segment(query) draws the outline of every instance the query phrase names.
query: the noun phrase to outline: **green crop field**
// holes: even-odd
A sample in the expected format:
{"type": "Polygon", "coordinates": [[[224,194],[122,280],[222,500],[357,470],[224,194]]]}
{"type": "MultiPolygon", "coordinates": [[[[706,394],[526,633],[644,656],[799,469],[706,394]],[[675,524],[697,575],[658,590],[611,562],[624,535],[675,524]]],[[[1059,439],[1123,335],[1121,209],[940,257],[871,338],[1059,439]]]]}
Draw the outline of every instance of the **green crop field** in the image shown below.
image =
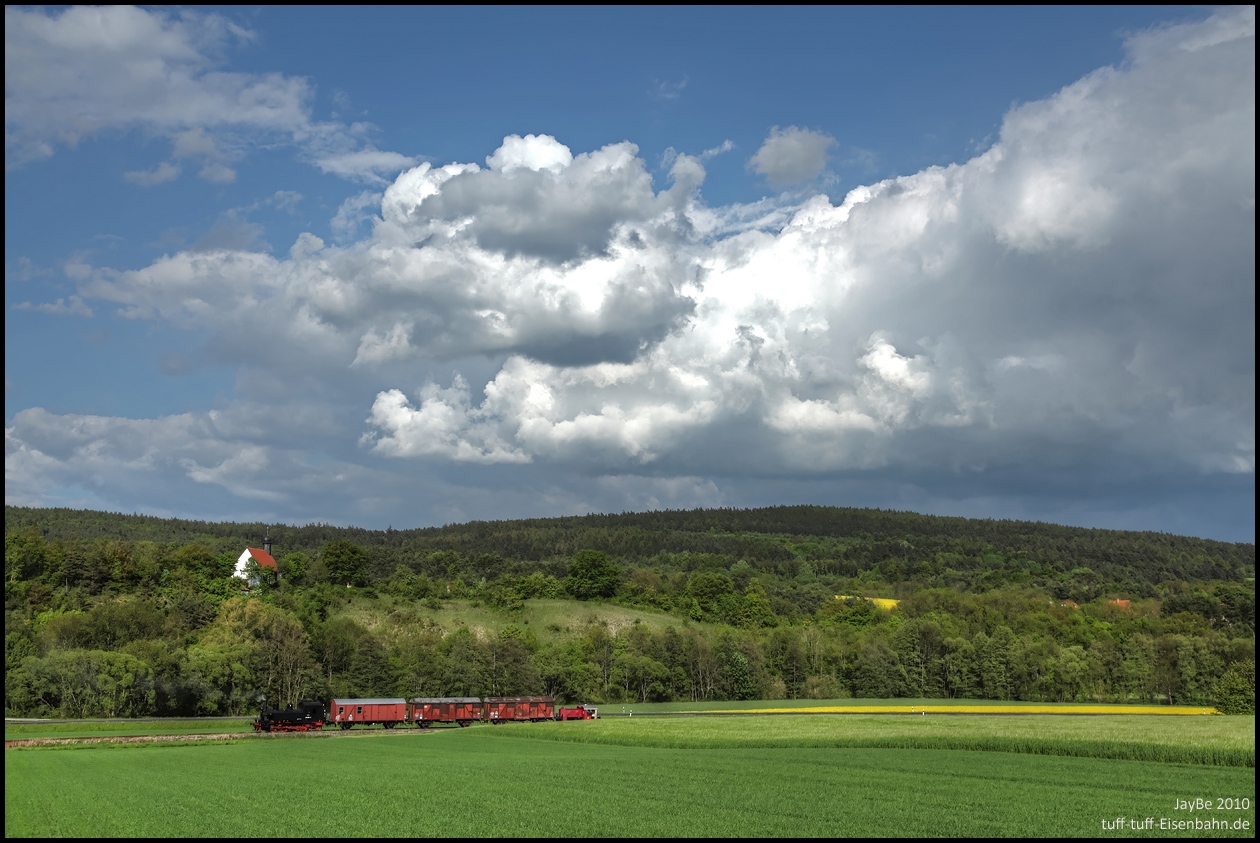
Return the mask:
{"type": "MultiPolygon", "coordinates": [[[[1254,768],[974,751],[790,745],[806,731],[867,718],[781,717],[698,720],[638,718],[571,724],[526,724],[456,730],[245,739],[221,744],[105,746],[6,750],[5,835],[224,836],[643,835],[745,836],[978,835],[1086,836],[1103,833],[1102,821],[1154,818],[1156,837],[1160,819],[1246,821],[1248,828],[1213,833],[1251,837],[1254,826],[1254,768]],[[1249,809],[1240,811],[1176,811],[1175,798],[1244,798],[1249,809]]],[[[1095,724],[1100,739],[1119,740],[1108,718],[1059,719],[1055,722],[1095,724]]],[[[1035,718],[976,718],[1003,728],[1035,718]]],[[[884,718],[905,733],[913,718],[884,718]]],[[[1245,718],[1201,718],[1204,723],[1231,723],[1245,718]]],[[[1176,743],[1172,733],[1157,735],[1160,741],[1176,743]]],[[[938,723],[962,722],[965,718],[937,718],[938,723]]],[[[1254,735],[1238,722],[1233,732],[1254,735]]]]}
{"type": "Polygon", "coordinates": [[[215,719],[209,720],[152,719],[148,720],[43,721],[39,722],[6,722],[4,732],[6,741],[48,738],[89,738],[146,735],[174,735],[237,732],[253,732],[252,719],[215,719]]]}
{"type": "Polygon", "coordinates": [[[1127,714],[1141,709],[1178,711],[1192,708],[1196,712],[1207,710],[1199,707],[1114,704],[1096,705],[1087,703],[1019,702],[979,699],[951,698],[909,698],[875,699],[852,698],[834,699],[798,699],[787,700],[694,701],[658,703],[615,703],[601,707],[602,712],[609,715],[707,712],[722,711],[763,711],[773,709],[814,708],[855,708],[865,706],[880,706],[907,713],[911,708],[930,707],[934,708],[953,707],[992,708],[997,713],[1017,713],[1023,709],[1031,713],[1047,713],[1051,710],[1068,714],[1084,709],[1108,708],[1118,714],[1127,714]]]}
{"type": "Polygon", "coordinates": [[[499,727],[499,734],[539,739],[627,746],[703,749],[764,748],[860,748],[955,749],[1245,767],[1255,767],[1255,720],[1250,716],[1166,717],[1121,716],[1069,717],[1050,715],[994,717],[980,715],[932,716],[846,715],[786,715],[758,717],[615,717],[592,722],[507,725],[499,727]]]}

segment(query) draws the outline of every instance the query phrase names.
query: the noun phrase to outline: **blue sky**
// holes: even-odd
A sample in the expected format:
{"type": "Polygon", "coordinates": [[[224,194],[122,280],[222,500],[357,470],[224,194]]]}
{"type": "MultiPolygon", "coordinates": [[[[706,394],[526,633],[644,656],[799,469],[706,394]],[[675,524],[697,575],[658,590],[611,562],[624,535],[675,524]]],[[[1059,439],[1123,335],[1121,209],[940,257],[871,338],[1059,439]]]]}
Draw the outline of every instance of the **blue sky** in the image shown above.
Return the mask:
{"type": "Polygon", "coordinates": [[[1254,541],[1254,12],[1177,7],[1038,9],[251,9],[6,9],[6,500],[21,504],[83,506],[184,516],[414,526],[452,521],[651,508],[815,502],[1178,532],[1254,541]]]}

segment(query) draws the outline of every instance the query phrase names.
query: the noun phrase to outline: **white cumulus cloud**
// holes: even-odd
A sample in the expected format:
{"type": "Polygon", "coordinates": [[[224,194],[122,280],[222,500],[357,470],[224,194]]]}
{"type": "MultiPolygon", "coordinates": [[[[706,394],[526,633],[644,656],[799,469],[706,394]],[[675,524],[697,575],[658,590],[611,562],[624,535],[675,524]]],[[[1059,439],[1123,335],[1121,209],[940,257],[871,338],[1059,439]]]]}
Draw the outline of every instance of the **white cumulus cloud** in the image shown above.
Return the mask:
{"type": "Polygon", "coordinates": [[[180,133],[192,128],[236,124],[288,131],[305,123],[309,87],[305,79],[274,74],[245,74],[217,71],[213,56],[247,33],[221,16],[188,12],[177,17],[126,6],[107,7],[74,7],[57,13],[9,7],[5,10],[6,148],[20,160],[50,154],[54,143],[72,144],[103,129],[148,125],[180,133]]]}
{"type": "Polygon", "coordinates": [[[504,174],[523,168],[533,171],[546,170],[557,173],[566,168],[572,163],[573,157],[570,150],[551,136],[527,134],[526,136],[512,135],[505,138],[502,146],[486,159],[487,166],[504,174]]]}
{"type": "Polygon", "coordinates": [[[164,183],[175,179],[180,175],[181,169],[178,165],[167,162],[161,162],[154,169],[147,171],[132,171],[124,173],[124,179],[128,182],[142,186],[150,186],[164,183]]]}
{"type": "Polygon", "coordinates": [[[52,303],[33,304],[29,301],[13,305],[13,309],[39,312],[51,315],[72,315],[88,317],[93,317],[93,311],[85,304],[80,296],[72,295],[67,298],[60,298],[52,303]]]}
{"type": "MultiPolygon", "coordinates": [[[[55,10],[5,7],[5,89],[6,167],[53,155],[58,147],[73,146],[102,132],[141,129],[170,138],[174,158],[201,158],[200,177],[215,183],[233,182],[237,173],[226,163],[250,144],[283,139],[300,147],[321,170],[351,179],[373,182],[413,164],[414,159],[398,153],[378,150],[361,139],[368,126],[314,121],[310,107],[314,91],[308,78],[274,73],[242,73],[223,70],[224,55],[234,44],[251,40],[254,34],[222,15],[186,10],[173,12],[126,6],[101,6],[55,10]]],[[[162,163],[153,171],[127,173],[128,181],[151,185],[174,177],[171,163],[162,163]]]]}
{"type": "Polygon", "coordinates": [[[836,144],[835,139],[824,133],[793,126],[783,129],[776,126],[748,163],[752,170],[765,177],[772,186],[779,187],[799,183],[813,178],[821,173],[826,165],[828,150],[836,144]]]}

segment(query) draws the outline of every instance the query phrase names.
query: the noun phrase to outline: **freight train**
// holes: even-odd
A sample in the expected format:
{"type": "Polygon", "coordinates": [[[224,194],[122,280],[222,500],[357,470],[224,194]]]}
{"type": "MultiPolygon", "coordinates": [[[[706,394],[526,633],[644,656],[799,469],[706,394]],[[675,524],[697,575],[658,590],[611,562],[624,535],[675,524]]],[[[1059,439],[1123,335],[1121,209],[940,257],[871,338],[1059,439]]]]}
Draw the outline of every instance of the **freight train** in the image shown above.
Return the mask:
{"type": "Polygon", "coordinates": [[[258,732],[306,732],[331,726],[346,730],[359,726],[380,725],[387,729],[409,725],[416,728],[429,728],[435,724],[446,724],[467,727],[475,721],[491,723],[590,720],[598,718],[598,708],[590,705],[556,707],[554,697],[453,697],[449,698],[390,698],[334,699],[328,704],[307,700],[283,710],[263,708],[252,726],[258,732]]]}

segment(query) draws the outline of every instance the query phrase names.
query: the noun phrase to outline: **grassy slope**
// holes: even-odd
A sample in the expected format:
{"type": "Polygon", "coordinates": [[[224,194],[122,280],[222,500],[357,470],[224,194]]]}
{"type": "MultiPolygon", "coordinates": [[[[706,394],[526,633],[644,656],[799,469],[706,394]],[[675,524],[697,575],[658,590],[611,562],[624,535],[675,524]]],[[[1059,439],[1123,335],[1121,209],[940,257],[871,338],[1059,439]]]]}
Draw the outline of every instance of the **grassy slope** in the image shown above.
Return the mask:
{"type": "Polygon", "coordinates": [[[685,626],[708,628],[709,624],[701,624],[675,616],[649,610],[570,600],[528,600],[521,611],[509,612],[473,605],[467,600],[446,600],[440,609],[430,609],[421,604],[384,598],[373,599],[358,597],[332,615],[350,617],[363,626],[387,637],[400,632],[397,620],[389,617],[395,610],[412,613],[416,618],[441,627],[446,634],[465,626],[479,638],[497,634],[510,624],[532,631],[540,643],[561,643],[577,636],[592,624],[606,626],[610,633],[616,633],[638,622],[658,632],[670,626],[680,629],[685,626]]]}
{"type": "MultiPolygon", "coordinates": [[[[1213,794],[1254,798],[1254,770],[936,750],[820,749],[685,749],[577,744],[518,738],[517,730],[485,727],[457,731],[306,740],[255,741],[218,745],[5,752],[5,835],[260,835],[264,836],[597,835],[1098,835],[1103,818],[1185,815],[1171,810],[1175,796],[1213,794]]],[[[1254,810],[1228,815],[1254,823],[1254,810]]]]}

